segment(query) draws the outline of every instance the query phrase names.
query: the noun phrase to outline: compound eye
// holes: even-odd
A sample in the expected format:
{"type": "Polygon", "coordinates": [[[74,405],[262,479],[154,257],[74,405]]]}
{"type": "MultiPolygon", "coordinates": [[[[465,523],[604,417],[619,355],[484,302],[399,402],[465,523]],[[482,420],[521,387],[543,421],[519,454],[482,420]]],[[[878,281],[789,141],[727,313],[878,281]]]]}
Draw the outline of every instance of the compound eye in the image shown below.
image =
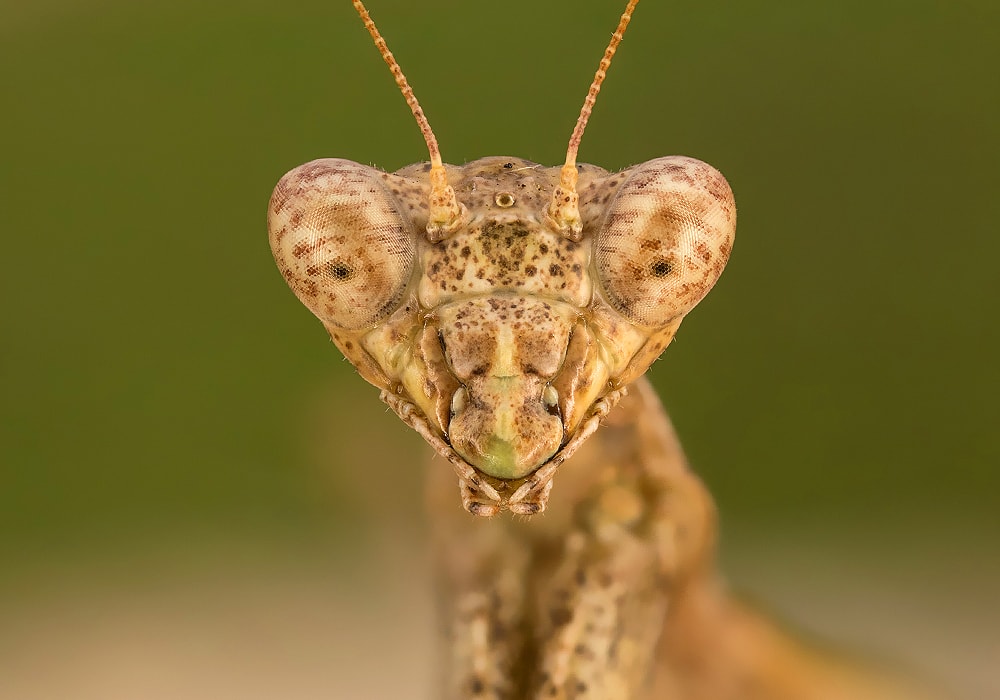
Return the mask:
{"type": "Polygon", "coordinates": [[[662,327],[686,314],[708,293],[719,277],[729,256],[735,234],[736,212],[731,190],[723,176],[708,164],[690,158],[674,156],[653,160],[633,167],[611,203],[594,243],[594,259],[604,296],[610,305],[634,324],[649,327],[662,327]]]}
{"type": "Polygon", "coordinates": [[[415,240],[413,228],[384,184],[380,171],[342,159],[321,159],[304,164],[286,174],[276,186],[269,205],[268,224],[272,253],[284,278],[298,298],[324,323],[351,330],[373,326],[388,317],[402,301],[410,282],[415,258],[415,240]]]}

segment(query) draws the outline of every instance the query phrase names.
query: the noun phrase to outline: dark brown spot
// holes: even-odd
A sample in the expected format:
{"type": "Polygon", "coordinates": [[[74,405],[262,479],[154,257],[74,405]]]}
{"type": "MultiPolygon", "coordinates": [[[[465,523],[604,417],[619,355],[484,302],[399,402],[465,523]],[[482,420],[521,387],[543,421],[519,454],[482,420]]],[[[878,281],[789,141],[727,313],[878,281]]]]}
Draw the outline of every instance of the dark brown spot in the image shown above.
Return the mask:
{"type": "MultiPolygon", "coordinates": [[[[468,512],[474,515],[487,515],[490,511],[490,507],[488,504],[472,502],[468,506],[468,512]]],[[[477,492],[471,489],[470,492],[473,496],[478,496],[477,492]]]]}
{"type": "Polygon", "coordinates": [[[573,617],[573,612],[568,608],[555,608],[550,611],[550,621],[554,627],[560,627],[569,623],[573,617]]]}
{"type": "Polygon", "coordinates": [[[349,279],[353,276],[355,272],[351,266],[345,262],[341,261],[334,261],[329,264],[328,268],[328,272],[330,276],[341,281],[349,279]]]}
{"type": "Polygon", "coordinates": [[[650,270],[654,277],[661,278],[668,276],[673,271],[673,267],[669,261],[661,258],[654,261],[650,266],[650,270]]]}
{"type": "Polygon", "coordinates": [[[320,238],[307,243],[299,243],[292,248],[292,255],[296,258],[301,258],[314,252],[326,244],[327,240],[323,238],[320,238]]]}

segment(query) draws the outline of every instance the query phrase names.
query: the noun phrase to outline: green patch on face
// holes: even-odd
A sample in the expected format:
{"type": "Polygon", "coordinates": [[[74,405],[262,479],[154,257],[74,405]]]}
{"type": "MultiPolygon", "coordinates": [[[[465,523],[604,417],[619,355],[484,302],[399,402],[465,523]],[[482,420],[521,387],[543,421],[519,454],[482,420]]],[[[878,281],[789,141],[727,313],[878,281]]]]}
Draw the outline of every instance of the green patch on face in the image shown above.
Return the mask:
{"type": "Polygon", "coordinates": [[[513,444],[508,441],[492,435],[488,440],[479,466],[480,470],[493,477],[503,479],[514,479],[524,477],[532,468],[525,469],[525,464],[518,465],[518,457],[513,444]]]}

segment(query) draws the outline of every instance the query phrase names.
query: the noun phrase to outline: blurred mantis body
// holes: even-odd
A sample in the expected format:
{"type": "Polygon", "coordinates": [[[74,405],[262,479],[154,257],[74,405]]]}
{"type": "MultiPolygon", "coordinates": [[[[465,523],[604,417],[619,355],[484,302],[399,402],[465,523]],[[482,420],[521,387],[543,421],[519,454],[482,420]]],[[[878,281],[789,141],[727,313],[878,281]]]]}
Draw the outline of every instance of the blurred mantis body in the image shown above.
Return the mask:
{"type": "Polygon", "coordinates": [[[715,518],[711,497],[689,469],[661,404],[643,374],[671,341],[685,315],[707,294],[722,272],[733,243],[737,210],[727,181],[712,166],[684,156],[661,157],[616,173],[576,162],[577,149],[598,91],[638,0],[629,1],[592,83],[561,169],[511,157],[487,157],[458,167],[443,164],[436,139],[402,72],[360,0],[354,5],[389,66],[427,141],[431,161],[388,173],[338,158],[312,161],[283,176],[268,206],[271,246],[281,272],[300,300],[323,322],[335,343],[396,413],[452,464],[466,513],[454,506],[453,481],[440,469],[432,470],[429,491],[447,648],[442,682],[444,698],[551,698],[719,700],[796,700],[897,697],[886,688],[803,648],[728,599],[713,569],[715,518]]]}

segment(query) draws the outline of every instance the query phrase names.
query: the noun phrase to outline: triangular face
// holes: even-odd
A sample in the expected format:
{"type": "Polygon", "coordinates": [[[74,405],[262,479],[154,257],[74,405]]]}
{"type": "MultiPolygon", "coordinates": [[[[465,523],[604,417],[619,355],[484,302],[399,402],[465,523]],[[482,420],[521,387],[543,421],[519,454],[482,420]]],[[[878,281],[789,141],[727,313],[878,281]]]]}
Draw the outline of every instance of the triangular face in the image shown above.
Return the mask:
{"type": "Polygon", "coordinates": [[[506,509],[526,515],[543,511],[555,471],[594,430],[631,381],[641,375],[671,340],[682,319],[717,281],[731,250],[735,228],[735,206],[726,180],[710,166],[689,158],[668,156],[614,174],[581,164],[577,184],[580,231],[569,235],[552,227],[549,204],[563,171],[514,158],[487,158],[444,170],[463,209],[463,219],[446,234],[427,235],[430,168],[422,163],[391,174],[340,159],[315,160],[288,173],[277,185],[268,211],[274,257],[295,294],[326,326],[336,344],[367,380],[381,388],[384,400],[456,467],[466,509],[487,516],[506,509]]]}

